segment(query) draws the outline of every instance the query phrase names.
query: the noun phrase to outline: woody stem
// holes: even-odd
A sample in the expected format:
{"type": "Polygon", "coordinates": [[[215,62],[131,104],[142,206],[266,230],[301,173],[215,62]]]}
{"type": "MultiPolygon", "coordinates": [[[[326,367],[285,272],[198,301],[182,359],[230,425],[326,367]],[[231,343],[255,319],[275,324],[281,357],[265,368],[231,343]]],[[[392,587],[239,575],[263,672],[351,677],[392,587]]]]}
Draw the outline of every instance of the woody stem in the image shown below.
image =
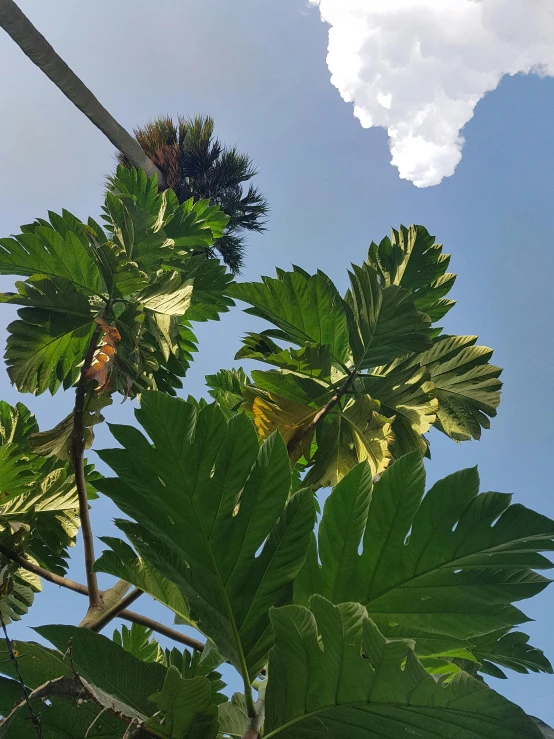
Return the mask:
{"type": "Polygon", "coordinates": [[[87,373],[92,364],[102,329],[97,325],[91,338],[76,390],[73,418],[72,447],[72,458],[78,497],[80,518],[84,549],[85,568],[89,600],[89,609],[93,610],[102,609],[102,599],[99,590],[97,576],[93,569],[95,559],[93,534],[90,521],[84,464],[84,413],[87,377],[87,373]]]}

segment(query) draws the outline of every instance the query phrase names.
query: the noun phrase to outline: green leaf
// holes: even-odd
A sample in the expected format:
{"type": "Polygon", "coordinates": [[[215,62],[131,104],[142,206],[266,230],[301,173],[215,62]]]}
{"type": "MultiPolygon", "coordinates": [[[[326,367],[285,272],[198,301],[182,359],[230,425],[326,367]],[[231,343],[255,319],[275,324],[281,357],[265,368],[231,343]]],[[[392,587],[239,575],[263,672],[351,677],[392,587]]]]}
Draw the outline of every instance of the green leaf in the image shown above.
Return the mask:
{"type": "Polygon", "coordinates": [[[197,341],[188,321],[181,317],[171,316],[144,310],[142,306],[132,305],[120,314],[115,322],[122,338],[118,346],[117,360],[115,370],[112,374],[112,384],[123,394],[133,397],[146,389],[158,389],[173,395],[182,385],[181,378],[185,376],[193,357],[193,353],[197,351],[197,341]]]}
{"type": "Polygon", "coordinates": [[[315,546],[296,582],[296,599],[305,604],[311,592],[319,593],[337,603],[351,601],[361,602],[386,636],[400,627],[404,637],[415,638],[420,631],[449,638],[467,640],[500,629],[506,630],[529,619],[511,603],[540,593],[549,581],[532,570],[552,567],[552,563],[538,552],[554,550],[554,522],[520,505],[510,505],[511,497],[500,493],[479,493],[479,480],[476,469],[464,470],[437,482],[423,498],[425,475],[421,456],[414,452],[395,462],[372,487],[371,471],[364,465],[356,467],[335,489],[327,500],[319,530],[319,567],[315,546]]]}
{"type": "Polygon", "coordinates": [[[5,716],[18,704],[22,701],[24,696],[21,685],[18,681],[4,678],[0,678],[0,715],[5,716]]]}
{"type": "MultiPolygon", "coordinates": [[[[13,644],[16,651],[18,664],[24,683],[29,689],[34,690],[53,678],[72,675],[69,661],[65,662],[63,654],[38,643],[19,640],[13,640],[13,644]]],[[[4,675],[15,680],[19,679],[4,640],[0,644],[0,672],[4,675]]]]}
{"type": "MultiPolygon", "coordinates": [[[[74,425],[74,416],[73,411],[53,428],[47,431],[37,432],[30,435],[30,442],[33,452],[39,455],[47,457],[53,456],[67,462],[71,461],[71,441],[74,425]]],[[[94,440],[94,434],[91,428],[105,420],[101,412],[105,408],[111,405],[113,401],[111,396],[91,392],[85,400],[83,417],[84,437],[84,449],[90,449],[94,440]]]]}
{"type": "Polygon", "coordinates": [[[490,425],[489,418],[496,416],[496,410],[500,401],[500,391],[502,384],[498,378],[503,370],[489,363],[493,350],[487,347],[475,346],[476,336],[445,336],[436,341],[430,350],[410,358],[400,365],[400,369],[407,367],[426,367],[436,388],[436,395],[439,402],[438,417],[436,426],[447,435],[458,441],[480,438],[482,428],[488,429],[490,425]]]}
{"type": "Polygon", "coordinates": [[[28,459],[19,449],[18,445],[14,444],[0,445],[0,505],[24,493],[29,492],[31,486],[35,479],[35,474],[32,468],[29,464],[28,459]]]}
{"type": "Polygon", "coordinates": [[[178,269],[184,255],[188,255],[192,249],[206,248],[211,246],[217,238],[221,237],[229,218],[216,206],[209,206],[208,200],[194,203],[191,199],[180,205],[173,191],[167,190],[158,194],[152,178],[145,181],[142,173],[119,166],[115,177],[111,179],[111,185],[104,210],[107,216],[108,228],[120,242],[128,243],[131,230],[133,235],[132,257],[140,269],[152,274],[163,266],[178,269]]]}
{"type": "Polygon", "coordinates": [[[106,195],[106,207],[112,219],[114,239],[117,245],[123,249],[129,259],[133,258],[135,235],[133,220],[129,211],[123,201],[115,196],[109,191],[106,195]]]}
{"type": "MultiPolygon", "coordinates": [[[[63,681],[87,681],[86,692],[81,690],[82,704],[77,707],[74,702],[76,695],[72,693],[72,700],[58,699],[54,684],[48,705],[38,699],[33,701],[34,712],[40,719],[45,739],[73,739],[84,736],[90,727],[89,736],[105,739],[121,739],[128,723],[117,720],[113,714],[144,719],[154,711],[154,705],[141,698],[153,686],[161,685],[166,671],[161,665],[148,665],[137,660],[108,639],[87,630],[66,626],[45,626],[38,630],[47,638],[59,643],[64,651],[53,650],[32,642],[14,642],[19,667],[26,687],[33,690],[42,686],[47,690],[46,684],[59,678],[63,681]],[[145,715],[136,705],[144,705],[149,712],[145,715]],[[106,641],[112,650],[103,648],[106,641]],[[151,667],[158,668],[159,672],[153,672],[151,667]],[[109,710],[103,712],[102,705],[109,710]]],[[[22,730],[29,727],[29,716],[26,704],[21,700],[21,708],[10,717],[8,737],[25,739],[28,735],[22,730]]],[[[4,647],[0,652],[4,651],[0,672],[15,678],[15,670],[4,647]]]]}
{"type": "Polygon", "coordinates": [[[218,709],[211,699],[211,690],[209,681],[202,677],[196,677],[192,679],[183,679],[175,667],[169,667],[163,689],[150,698],[156,704],[162,715],[150,719],[146,724],[146,728],[155,730],[159,736],[169,739],[216,739],[218,727],[218,709]]]}
{"type": "Polygon", "coordinates": [[[144,170],[131,167],[127,168],[122,166],[118,166],[114,177],[110,178],[110,186],[114,193],[137,204],[140,208],[145,210],[149,213],[153,213],[160,209],[161,198],[158,192],[158,184],[156,175],[147,176],[144,170]]]}
{"type": "Polygon", "coordinates": [[[390,444],[394,438],[391,431],[392,419],[384,417],[378,411],[380,405],[365,394],[349,399],[344,408],[332,411],[317,428],[317,451],[314,456],[314,462],[305,479],[305,484],[317,487],[335,486],[358,462],[367,461],[374,475],[379,474],[388,466],[391,460],[390,444]]]}
{"type": "Polygon", "coordinates": [[[327,276],[319,272],[311,277],[305,274],[296,272],[280,272],[277,279],[264,277],[262,283],[245,283],[232,285],[228,290],[231,297],[247,302],[252,306],[246,312],[268,320],[285,333],[287,340],[302,346],[312,345],[329,346],[329,350],[334,360],[340,363],[349,362],[348,328],[344,302],[327,276]]]}
{"type": "Polygon", "coordinates": [[[323,381],[286,372],[253,370],[252,377],[256,387],[251,389],[252,393],[258,389],[279,395],[297,403],[310,405],[315,409],[323,407],[333,396],[338,388],[323,381]]]}
{"type": "Polygon", "coordinates": [[[164,663],[167,667],[172,665],[177,668],[183,678],[190,679],[197,677],[206,677],[210,684],[212,702],[218,705],[227,701],[227,697],[221,692],[227,685],[221,680],[221,673],[215,671],[225,660],[217,651],[212,642],[208,640],[202,652],[195,651],[191,653],[187,650],[181,651],[175,648],[165,650],[164,663]]]}
{"type": "Polygon", "coordinates": [[[114,630],[112,637],[113,641],[138,659],[145,662],[162,662],[164,658],[164,654],[159,644],[152,636],[153,631],[139,624],[133,623],[130,629],[123,624],[120,631],[114,630]]]}
{"type": "Polygon", "coordinates": [[[359,376],[355,382],[355,389],[368,394],[381,403],[381,413],[386,416],[394,416],[392,427],[395,439],[392,450],[396,458],[416,449],[425,454],[428,445],[423,437],[436,422],[439,402],[436,396],[436,389],[426,368],[417,367],[404,370],[392,370],[389,374],[382,376],[375,375],[359,376]]]}
{"type": "MultiPolygon", "coordinates": [[[[102,709],[88,698],[83,700],[77,707],[73,701],[52,697],[47,703],[42,700],[33,701],[33,710],[40,723],[43,739],[80,739],[85,736],[89,739],[122,739],[128,727],[128,722],[102,709]]],[[[21,704],[20,708],[8,718],[9,724],[3,724],[0,728],[10,732],[2,735],[14,739],[33,739],[37,734],[30,721],[28,709],[26,704],[21,704]]]]}
{"type": "Polygon", "coordinates": [[[366,610],[359,603],[346,603],[336,607],[322,597],[314,596],[310,602],[310,610],[298,605],[272,610],[271,619],[275,634],[275,645],[271,652],[268,673],[270,677],[266,697],[265,739],[304,739],[323,735],[332,739],[397,737],[401,734],[446,739],[459,739],[470,736],[476,739],[540,739],[540,733],[532,720],[519,708],[478,681],[463,673],[456,674],[449,683],[438,681],[427,672],[415,656],[411,644],[406,641],[387,641],[368,617],[366,610]]]}
{"type": "Polygon", "coordinates": [[[114,296],[127,297],[140,290],[148,284],[148,275],[140,269],[137,263],[128,259],[125,249],[114,242],[105,240],[95,246],[98,257],[99,267],[102,272],[105,281],[108,287],[108,292],[114,296]]]}
{"type": "Polygon", "coordinates": [[[137,296],[137,300],[147,309],[159,313],[171,316],[180,316],[186,312],[191,303],[193,288],[193,280],[184,278],[180,272],[165,272],[160,275],[159,279],[151,283],[137,296]]]}
{"type": "MultiPolygon", "coordinates": [[[[73,546],[79,525],[79,506],[74,477],[68,472],[68,465],[46,460],[33,452],[30,440],[38,428],[36,421],[23,404],[12,407],[1,401],[0,409],[0,541],[4,547],[24,555],[32,562],[59,574],[65,574],[68,547],[73,546]]],[[[20,618],[33,603],[35,593],[41,590],[39,578],[0,555],[0,608],[6,623],[20,618]]]]}
{"type": "Polygon", "coordinates": [[[221,370],[213,375],[207,375],[205,379],[209,394],[218,404],[224,414],[229,417],[239,410],[244,401],[243,391],[246,386],[251,384],[250,380],[242,368],[237,369],[221,370]]]}
{"type": "Polygon", "coordinates": [[[510,632],[498,631],[472,639],[473,644],[472,652],[476,659],[482,663],[480,670],[486,674],[491,674],[489,664],[494,663],[509,668],[519,673],[526,674],[530,672],[543,672],[552,674],[553,670],[552,666],[541,650],[531,646],[529,642],[529,636],[520,632],[510,632]]]}
{"type": "Polygon", "coordinates": [[[426,313],[435,321],[443,317],[454,304],[454,301],[444,299],[454,284],[456,275],[446,273],[450,260],[450,255],[442,254],[442,245],[436,244],[434,239],[423,226],[413,225],[408,228],[401,225],[398,231],[393,229],[391,237],[383,239],[379,244],[372,243],[369,249],[367,261],[378,273],[384,285],[398,285],[410,291],[412,298],[417,309],[426,313]]]}
{"type": "MultiPolygon", "coordinates": [[[[50,642],[59,650],[59,657],[63,662],[64,670],[61,674],[66,674],[67,669],[71,664],[79,675],[93,685],[146,717],[151,715],[153,707],[148,700],[152,693],[162,689],[167,671],[162,665],[154,662],[147,663],[138,659],[110,639],[86,629],[62,625],[49,625],[35,628],[38,634],[50,642]]],[[[51,671],[49,680],[55,675],[51,671]]]]}
{"type": "Polygon", "coordinates": [[[75,289],[87,295],[100,295],[103,291],[102,278],[93,254],[73,232],[69,231],[63,236],[48,224],[34,227],[33,232],[23,233],[16,237],[0,239],[0,274],[28,276],[40,275],[51,278],[61,278],[72,283],[75,289]]]}
{"type": "Polygon", "coordinates": [[[214,641],[218,649],[244,673],[254,677],[265,661],[272,640],[267,606],[291,602],[292,583],[303,562],[316,516],[312,493],[301,491],[287,501],[290,487],[290,465],[283,439],[274,435],[259,448],[254,426],[245,415],[239,414],[226,421],[217,406],[208,406],[197,412],[195,406],[159,393],[143,393],[141,408],[135,413],[152,443],[137,430],[127,426],[110,427],[123,448],[100,452],[101,457],[119,477],[99,482],[99,487],[134,523],[117,521],[141,557],[178,587],[190,605],[191,614],[201,630],[214,641]]]}
{"type": "Polygon", "coordinates": [[[299,349],[283,349],[268,336],[262,334],[248,333],[243,341],[243,348],[236,354],[235,359],[255,359],[279,367],[279,368],[318,379],[329,380],[331,373],[331,356],[328,346],[308,345],[299,349]]]}
{"type": "Polygon", "coordinates": [[[79,526],[79,505],[74,476],[69,474],[65,468],[57,468],[49,472],[45,470],[37,479],[32,491],[7,503],[3,509],[3,520],[0,527],[3,543],[11,549],[19,549],[22,544],[27,554],[38,561],[40,565],[56,573],[63,575],[67,570],[68,548],[74,545],[79,526]],[[20,536],[18,527],[29,532],[20,536]]]}
{"type": "Polygon", "coordinates": [[[79,366],[83,360],[94,329],[94,314],[86,297],[76,290],[70,282],[59,279],[53,280],[42,277],[19,283],[19,302],[24,300],[26,305],[34,307],[24,307],[18,311],[19,319],[8,326],[9,334],[5,356],[9,377],[19,391],[40,394],[48,390],[54,394],[62,384],[67,388],[77,378],[79,366]]]}
{"type": "Polygon", "coordinates": [[[189,607],[186,599],[175,584],[166,578],[147,561],[137,556],[131,547],[121,540],[111,537],[101,537],[102,541],[111,548],[103,553],[95,563],[95,571],[106,573],[127,581],[139,588],[170,609],[186,623],[191,623],[189,607]]]}
{"type": "Polygon", "coordinates": [[[218,320],[221,313],[228,312],[230,308],[234,306],[234,301],[227,296],[227,292],[233,277],[217,259],[208,259],[202,255],[189,257],[180,263],[175,265],[188,279],[192,279],[194,284],[191,302],[186,313],[187,320],[203,322],[209,320],[218,320]]]}
{"type": "Polygon", "coordinates": [[[362,370],[385,364],[410,352],[421,351],[431,346],[429,317],[416,310],[408,291],[394,285],[382,287],[379,282],[378,273],[365,263],[362,267],[352,266],[353,271],[349,272],[351,287],[346,296],[346,301],[351,311],[349,318],[349,333],[354,362],[357,368],[362,370]]]}
{"type": "Polygon", "coordinates": [[[34,594],[41,591],[40,578],[10,562],[2,567],[0,571],[0,613],[5,624],[20,620],[22,616],[26,614],[34,601],[34,594]]]}
{"type": "Polygon", "coordinates": [[[219,714],[219,730],[221,735],[228,736],[232,739],[242,739],[248,722],[248,712],[244,695],[239,693],[234,693],[231,700],[218,706],[219,714]]]}
{"type": "Polygon", "coordinates": [[[4,445],[12,443],[17,444],[21,451],[30,451],[29,437],[38,430],[38,424],[34,416],[24,404],[18,402],[15,406],[11,406],[5,401],[0,400],[0,445],[4,445]]]}

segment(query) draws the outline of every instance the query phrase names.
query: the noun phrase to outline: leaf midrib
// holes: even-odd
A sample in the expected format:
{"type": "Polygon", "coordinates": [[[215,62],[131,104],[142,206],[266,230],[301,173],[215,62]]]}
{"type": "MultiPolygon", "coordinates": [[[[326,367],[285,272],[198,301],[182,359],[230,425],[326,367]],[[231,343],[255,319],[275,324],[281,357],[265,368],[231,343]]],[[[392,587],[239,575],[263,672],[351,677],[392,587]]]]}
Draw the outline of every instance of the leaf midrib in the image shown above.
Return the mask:
{"type": "MultiPolygon", "coordinates": [[[[195,512],[199,527],[205,539],[212,568],[221,592],[225,611],[229,620],[239,659],[245,690],[246,694],[250,689],[249,676],[242,644],[235,620],[234,615],[228,595],[219,570],[211,542],[204,528],[202,518],[199,514],[194,496],[189,493],[189,482],[187,481],[179,464],[177,464],[176,468],[183,484],[184,489],[187,493],[192,507],[195,512]]],[[[166,436],[166,426],[162,426],[163,431],[166,436]]],[[[187,439],[183,439],[184,444],[187,439]]]]}
{"type": "MultiPolygon", "coordinates": [[[[441,564],[423,572],[400,581],[382,591],[377,595],[373,597],[368,596],[367,605],[384,596],[396,589],[401,587],[442,569],[453,567],[460,563],[460,559],[464,559],[465,557],[477,554],[496,553],[503,553],[498,550],[500,545],[496,547],[478,550],[465,554],[462,558],[458,558],[441,564]]],[[[510,543],[515,543],[537,537],[526,536],[515,539],[510,543]]],[[[519,568],[511,567],[510,570],[524,569],[529,570],[529,567],[524,566],[519,568]]],[[[440,585],[441,588],[448,586],[440,585]]],[[[482,569],[489,569],[483,566],[482,569]]]]}
{"type": "Polygon", "coordinates": [[[18,275],[26,277],[32,277],[38,275],[42,275],[51,278],[61,278],[66,280],[76,287],[87,294],[93,295],[104,300],[104,296],[86,285],[82,284],[74,279],[65,275],[61,275],[55,272],[50,272],[43,269],[31,270],[27,267],[22,267],[22,265],[15,264],[10,266],[13,270],[9,273],[0,272],[3,274],[9,274],[18,275]]]}

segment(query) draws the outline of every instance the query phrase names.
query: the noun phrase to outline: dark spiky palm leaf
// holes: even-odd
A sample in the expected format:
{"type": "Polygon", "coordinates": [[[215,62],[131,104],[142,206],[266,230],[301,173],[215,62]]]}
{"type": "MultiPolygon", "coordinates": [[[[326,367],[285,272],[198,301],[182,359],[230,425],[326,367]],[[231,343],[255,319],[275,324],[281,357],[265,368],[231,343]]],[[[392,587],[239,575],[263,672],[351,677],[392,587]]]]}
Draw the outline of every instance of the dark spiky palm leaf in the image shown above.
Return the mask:
{"type": "MultiPolygon", "coordinates": [[[[239,272],[244,263],[245,241],[244,231],[263,231],[268,208],[267,200],[255,186],[247,183],[258,173],[250,158],[233,147],[227,149],[214,135],[214,120],[208,116],[198,116],[188,119],[179,117],[176,124],[170,117],[161,117],[134,130],[135,138],[149,158],[162,170],[168,187],[174,190],[181,203],[192,197],[196,199],[209,199],[213,205],[218,205],[231,218],[222,238],[217,241],[216,248],[223,260],[234,273],[239,272]]],[[[132,165],[123,154],[118,154],[118,161],[126,166],[132,165]]]]}

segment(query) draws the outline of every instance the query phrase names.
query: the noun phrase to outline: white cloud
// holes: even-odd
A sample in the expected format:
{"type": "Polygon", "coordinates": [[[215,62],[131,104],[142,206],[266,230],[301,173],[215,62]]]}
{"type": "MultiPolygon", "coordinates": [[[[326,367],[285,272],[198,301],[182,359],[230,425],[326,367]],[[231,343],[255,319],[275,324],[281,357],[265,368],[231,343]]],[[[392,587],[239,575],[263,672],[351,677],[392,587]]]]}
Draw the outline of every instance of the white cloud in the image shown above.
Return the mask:
{"type": "Polygon", "coordinates": [[[331,79],[345,101],[354,103],[354,113],[364,127],[382,126],[388,130],[393,165],[397,167],[401,178],[409,180],[419,187],[435,186],[445,177],[452,175],[461,158],[464,141],[461,130],[472,117],[476,105],[486,92],[494,90],[504,75],[533,72],[554,77],[554,0],[308,0],[312,4],[318,6],[323,20],[330,25],[327,62],[331,73],[331,79]]]}

